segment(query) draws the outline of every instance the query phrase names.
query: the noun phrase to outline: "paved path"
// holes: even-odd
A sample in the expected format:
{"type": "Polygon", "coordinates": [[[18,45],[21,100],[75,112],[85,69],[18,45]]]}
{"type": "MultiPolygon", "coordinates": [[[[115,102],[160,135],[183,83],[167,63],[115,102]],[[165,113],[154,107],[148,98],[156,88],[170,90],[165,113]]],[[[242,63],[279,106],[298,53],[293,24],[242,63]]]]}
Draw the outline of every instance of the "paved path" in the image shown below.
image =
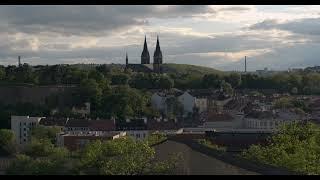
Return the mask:
{"type": "Polygon", "coordinates": [[[201,153],[195,151],[191,149],[191,148],[184,144],[168,140],[165,142],[156,146],[155,147],[157,159],[158,158],[162,160],[167,159],[170,153],[178,153],[178,152],[182,153],[183,159],[179,163],[178,168],[176,174],[195,175],[256,175],[259,173],[252,172],[229,164],[214,158],[201,153]]]}

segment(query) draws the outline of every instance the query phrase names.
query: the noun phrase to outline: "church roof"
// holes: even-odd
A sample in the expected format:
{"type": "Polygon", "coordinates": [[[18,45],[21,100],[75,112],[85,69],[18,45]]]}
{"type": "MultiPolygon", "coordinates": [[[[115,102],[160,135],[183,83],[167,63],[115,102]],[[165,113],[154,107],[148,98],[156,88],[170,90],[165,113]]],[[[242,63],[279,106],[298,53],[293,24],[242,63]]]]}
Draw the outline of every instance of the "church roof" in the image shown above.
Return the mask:
{"type": "Polygon", "coordinates": [[[126,68],[128,68],[135,72],[153,72],[153,68],[152,64],[127,64],[126,68]]]}

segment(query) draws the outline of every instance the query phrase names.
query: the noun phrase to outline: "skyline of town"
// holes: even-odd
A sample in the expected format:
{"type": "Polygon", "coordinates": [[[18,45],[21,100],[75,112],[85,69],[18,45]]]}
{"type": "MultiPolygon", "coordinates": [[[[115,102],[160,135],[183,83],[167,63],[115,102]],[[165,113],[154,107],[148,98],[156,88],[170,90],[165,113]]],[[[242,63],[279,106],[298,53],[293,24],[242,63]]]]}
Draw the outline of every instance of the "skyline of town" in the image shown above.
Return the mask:
{"type": "Polygon", "coordinates": [[[124,62],[126,52],[133,63],[139,63],[143,39],[146,34],[150,51],[154,51],[156,40],[156,35],[159,35],[165,63],[170,63],[200,65],[228,71],[243,69],[243,61],[245,55],[248,59],[248,71],[253,71],[267,67],[274,70],[285,70],[289,68],[305,67],[319,65],[316,54],[319,45],[318,28],[320,13],[320,6],[286,6],[282,5],[274,6],[217,5],[209,6],[200,5],[186,6],[181,5],[175,6],[154,5],[140,6],[109,5],[107,6],[0,6],[0,15],[1,29],[0,38],[2,42],[0,54],[0,65],[16,64],[19,54],[28,64],[60,64],[89,63],[106,64],[113,63],[120,64],[124,62]]]}

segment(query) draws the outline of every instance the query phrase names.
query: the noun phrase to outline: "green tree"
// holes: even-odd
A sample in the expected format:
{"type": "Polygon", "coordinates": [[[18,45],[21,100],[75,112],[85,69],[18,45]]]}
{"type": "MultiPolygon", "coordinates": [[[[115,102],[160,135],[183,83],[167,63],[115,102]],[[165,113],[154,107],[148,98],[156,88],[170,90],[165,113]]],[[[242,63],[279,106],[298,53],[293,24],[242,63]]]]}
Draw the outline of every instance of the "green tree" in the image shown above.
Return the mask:
{"type": "Polygon", "coordinates": [[[159,80],[159,88],[164,89],[169,89],[173,88],[174,84],[174,81],[170,78],[166,76],[161,76],[159,80]]]}
{"type": "Polygon", "coordinates": [[[138,90],[125,86],[118,86],[120,87],[115,87],[113,88],[111,93],[109,94],[105,94],[103,98],[102,97],[101,109],[100,107],[101,113],[99,114],[105,114],[102,116],[115,116],[121,118],[136,116],[143,116],[148,102],[149,97],[144,94],[143,94],[138,90]]]}
{"type": "Polygon", "coordinates": [[[82,104],[86,102],[96,103],[98,104],[100,100],[102,93],[102,89],[100,88],[98,83],[93,79],[86,79],[82,81],[81,80],[80,86],[80,90],[77,99],[80,99],[79,103],[81,104],[77,103],[78,105],[82,104]]]}
{"type": "Polygon", "coordinates": [[[224,92],[228,95],[231,96],[233,94],[233,90],[232,86],[228,83],[226,82],[222,82],[221,85],[223,92],[224,92]]]}
{"type": "Polygon", "coordinates": [[[291,170],[308,174],[320,174],[320,166],[319,164],[320,158],[319,154],[320,150],[320,143],[319,139],[320,135],[320,129],[317,125],[310,123],[303,124],[299,123],[290,123],[282,126],[279,130],[279,132],[272,137],[269,144],[265,146],[259,145],[255,145],[251,146],[248,150],[244,151],[242,155],[246,158],[256,161],[280,167],[284,167],[291,170]]]}
{"type": "Polygon", "coordinates": [[[6,169],[6,173],[10,175],[65,175],[72,174],[72,170],[69,165],[71,161],[66,158],[45,157],[46,158],[33,158],[23,154],[19,154],[21,155],[17,155],[16,159],[11,163],[8,169],[6,169]]]}
{"type": "Polygon", "coordinates": [[[226,79],[226,82],[230,83],[233,88],[236,88],[240,86],[241,84],[241,77],[239,73],[232,73],[224,79],[226,79]]]}
{"type": "Polygon", "coordinates": [[[0,155],[7,155],[12,154],[16,152],[16,146],[14,132],[10,130],[6,129],[0,129],[0,155]]]}
{"type": "Polygon", "coordinates": [[[30,144],[28,144],[25,148],[24,153],[29,156],[34,157],[47,157],[52,155],[67,156],[68,152],[65,148],[59,148],[54,146],[49,139],[45,138],[41,139],[38,139],[33,137],[30,144]]]}
{"type": "Polygon", "coordinates": [[[34,138],[39,139],[48,139],[53,145],[56,141],[56,137],[57,133],[61,132],[61,128],[57,126],[49,127],[43,126],[39,125],[41,126],[37,126],[32,129],[31,134],[34,138]]]}
{"type": "Polygon", "coordinates": [[[222,82],[222,78],[219,75],[215,74],[208,74],[204,75],[204,76],[202,80],[202,84],[204,88],[219,88],[222,82]]]}
{"type": "Polygon", "coordinates": [[[5,79],[6,75],[5,68],[2,66],[0,66],[0,80],[1,80],[5,79]]]}
{"type": "Polygon", "coordinates": [[[155,161],[155,153],[154,149],[147,145],[145,142],[135,141],[129,138],[115,139],[117,140],[103,142],[99,141],[94,142],[86,146],[86,147],[81,154],[81,163],[78,168],[79,174],[93,174],[116,175],[139,175],[157,173],[155,172],[164,173],[168,171],[170,167],[170,163],[165,162],[159,162],[155,161]]]}
{"type": "Polygon", "coordinates": [[[122,74],[116,74],[112,75],[112,84],[115,85],[124,85],[128,84],[129,78],[130,77],[126,74],[120,73],[122,74]]]}

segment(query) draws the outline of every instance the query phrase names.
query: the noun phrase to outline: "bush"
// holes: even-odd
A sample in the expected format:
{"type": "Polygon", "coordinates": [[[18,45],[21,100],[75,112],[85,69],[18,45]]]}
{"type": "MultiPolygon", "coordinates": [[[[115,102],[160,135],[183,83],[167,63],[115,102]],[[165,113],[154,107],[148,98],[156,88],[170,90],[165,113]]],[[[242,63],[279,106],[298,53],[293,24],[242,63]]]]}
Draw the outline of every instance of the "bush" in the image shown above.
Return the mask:
{"type": "Polygon", "coordinates": [[[242,156],[248,159],[267,164],[286,168],[291,170],[308,174],[320,174],[320,154],[319,156],[320,150],[320,129],[317,125],[310,123],[305,124],[297,123],[287,124],[281,127],[279,133],[273,136],[270,141],[270,144],[266,146],[256,145],[251,146],[250,148],[242,153],[242,156]]]}

